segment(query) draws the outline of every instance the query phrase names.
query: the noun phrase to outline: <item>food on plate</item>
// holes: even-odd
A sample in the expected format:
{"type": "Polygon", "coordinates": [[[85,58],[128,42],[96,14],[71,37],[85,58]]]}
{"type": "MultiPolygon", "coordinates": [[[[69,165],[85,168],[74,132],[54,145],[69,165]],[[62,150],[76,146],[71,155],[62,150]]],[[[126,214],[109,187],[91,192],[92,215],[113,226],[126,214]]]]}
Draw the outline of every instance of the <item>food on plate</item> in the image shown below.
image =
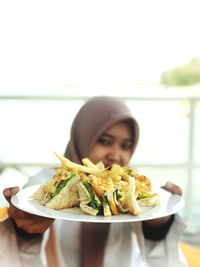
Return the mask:
{"type": "Polygon", "coordinates": [[[102,215],[106,216],[117,215],[121,213],[129,213],[135,216],[141,213],[140,206],[156,206],[159,202],[159,195],[153,192],[150,180],[143,175],[140,175],[129,166],[122,167],[117,164],[113,164],[107,168],[105,168],[102,162],[94,164],[87,158],[82,159],[83,165],[77,164],[62,156],[54,152],[54,153],[61,162],[61,167],[57,169],[53,179],[41,185],[37,191],[31,196],[34,199],[39,200],[40,204],[47,208],[56,209],[62,209],[74,207],[79,207],[83,212],[94,216],[97,215],[102,215]]]}
{"type": "Polygon", "coordinates": [[[148,206],[152,207],[157,205],[159,202],[160,198],[158,193],[152,192],[152,185],[150,181],[146,176],[142,175],[136,175],[135,178],[136,187],[135,194],[139,206],[148,206]]]}
{"type": "Polygon", "coordinates": [[[39,189],[33,196],[33,198],[40,200],[41,204],[46,206],[47,208],[56,209],[70,208],[78,205],[79,203],[79,197],[77,185],[81,180],[80,176],[75,174],[74,173],[70,174],[67,172],[63,172],[61,176],[55,175],[53,180],[42,185],[39,189]]]}

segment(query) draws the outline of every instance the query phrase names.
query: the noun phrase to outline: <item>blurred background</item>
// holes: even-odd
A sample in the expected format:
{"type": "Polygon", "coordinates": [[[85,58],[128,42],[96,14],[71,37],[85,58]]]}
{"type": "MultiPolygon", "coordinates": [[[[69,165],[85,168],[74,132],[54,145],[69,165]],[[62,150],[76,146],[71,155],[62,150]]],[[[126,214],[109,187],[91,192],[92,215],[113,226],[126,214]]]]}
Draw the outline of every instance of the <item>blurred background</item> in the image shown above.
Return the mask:
{"type": "Polygon", "coordinates": [[[141,130],[140,142],[131,162],[136,169],[150,178],[152,182],[160,186],[170,180],[182,187],[186,204],[180,214],[188,226],[182,238],[190,243],[200,247],[200,211],[199,206],[200,174],[200,66],[199,1],[190,0],[114,1],[36,1],[0,1],[0,124],[0,206],[5,204],[2,192],[4,187],[18,185],[22,188],[28,178],[44,168],[48,168],[59,164],[52,151],[63,153],[69,138],[70,127],[75,115],[84,102],[89,98],[96,95],[111,95],[124,99],[139,122],[141,130]]]}

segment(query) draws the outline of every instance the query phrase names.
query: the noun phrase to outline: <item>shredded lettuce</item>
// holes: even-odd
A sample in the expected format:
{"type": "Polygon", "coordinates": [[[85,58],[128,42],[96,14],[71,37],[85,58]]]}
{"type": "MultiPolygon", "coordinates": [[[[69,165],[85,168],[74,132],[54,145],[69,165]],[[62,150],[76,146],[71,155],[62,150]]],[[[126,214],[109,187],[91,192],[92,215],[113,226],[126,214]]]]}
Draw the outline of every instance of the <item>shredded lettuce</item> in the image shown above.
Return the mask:
{"type": "Polygon", "coordinates": [[[107,193],[108,192],[104,191],[103,202],[106,204],[108,204],[107,193]]]}
{"type": "Polygon", "coordinates": [[[93,192],[92,188],[88,182],[86,181],[84,181],[82,182],[85,187],[89,193],[90,194],[91,202],[88,204],[94,209],[100,210],[101,208],[101,202],[99,201],[95,198],[95,194],[93,192]]]}
{"type": "Polygon", "coordinates": [[[122,195],[119,190],[118,188],[115,192],[116,192],[116,196],[117,198],[121,198],[122,196],[122,195]]]}
{"type": "Polygon", "coordinates": [[[52,198],[56,196],[57,194],[58,196],[58,194],[66,185],[69,181],[70,180],[75,176],[77,175],[74,173],[72,173],[70,177],[63,181],[60,185],[52,195],[52,198]]]}

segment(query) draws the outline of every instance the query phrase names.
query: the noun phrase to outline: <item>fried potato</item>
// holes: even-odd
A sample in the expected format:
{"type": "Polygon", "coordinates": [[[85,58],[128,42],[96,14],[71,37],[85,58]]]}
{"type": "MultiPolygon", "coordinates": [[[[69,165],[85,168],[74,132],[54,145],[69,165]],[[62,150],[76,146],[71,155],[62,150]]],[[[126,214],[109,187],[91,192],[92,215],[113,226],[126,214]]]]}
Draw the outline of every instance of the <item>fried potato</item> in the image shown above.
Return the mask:
{"type": "Polygon", "coordinates": [[[83,164],[87,167],[96,169],[98,172],[99,170],[100,169],[87,158],[83,158],[82,161],[83,164]]]}
{"type": "Polygon", "coordinates": [[[104,189],[100,186],[99,185],[97,181],[97,179],[93,178],[92,179],[91,177],[90,182],[93,188],[98,196],[99,197],[102,199],[104,195],[104,189]]]}
{"type": "Polygon", "coordinates": [[[120,177],[124,172],[120,165],[116,164],[113,164],[113,165],[109,167],[104,170],[99,174],[101,178],[107,178],[112,177],[112,179],[117,181],[121,180],[121,177],[120,177]]]}
{"type": "Polygon", "coordinates": [[[102,161],[101,161],[96,164],[97,168],[103,171],[105,169],[104,165],[102,161]]]}
{"type": "Polygon", "coordinates": [[[114,192],[115,190],[114,185],[111,178],[105,180],[101,178],[98,178],[94,176],[91,176],[90,182],[95,191],[99,197],[103,198],[104,194],[104,191],[114,192]]]}
{"type": "Polygon", "coordinates": [[[81,171],[86,173],[98,175],[101,171],[102,170],[99,170],[95,165],[95,168],[94,168],[83,166],[73,162],[66,158],[62,156],[55,152],[54,153],[57,157],[62,163],[62,169],[66,169],[65,168],[77,171],[81,171]]]}
{"type": "Polygon", "coordinates": [[[114,193],[112,192],[106,192],[107,194],[107,199],[110,206],[111,210],[114,215],[118,215],[119,213],[118,207],[117,206],[114,200],[114,193]]]}

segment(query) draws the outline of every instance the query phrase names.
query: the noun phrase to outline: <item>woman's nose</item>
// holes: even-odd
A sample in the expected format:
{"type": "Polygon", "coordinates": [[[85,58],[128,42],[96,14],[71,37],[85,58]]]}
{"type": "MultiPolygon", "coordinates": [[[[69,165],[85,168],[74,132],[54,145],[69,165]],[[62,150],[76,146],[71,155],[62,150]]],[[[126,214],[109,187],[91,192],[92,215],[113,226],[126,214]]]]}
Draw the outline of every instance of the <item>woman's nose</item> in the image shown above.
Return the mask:
{"type": "Polygon", "coordinates": [[[108,157],[109,161],[113,162],[111,163],[116,163],[120,164],[121,162],[121,155],[120,150],[118,146],[112,146],[108,154],[108,157]]]}

